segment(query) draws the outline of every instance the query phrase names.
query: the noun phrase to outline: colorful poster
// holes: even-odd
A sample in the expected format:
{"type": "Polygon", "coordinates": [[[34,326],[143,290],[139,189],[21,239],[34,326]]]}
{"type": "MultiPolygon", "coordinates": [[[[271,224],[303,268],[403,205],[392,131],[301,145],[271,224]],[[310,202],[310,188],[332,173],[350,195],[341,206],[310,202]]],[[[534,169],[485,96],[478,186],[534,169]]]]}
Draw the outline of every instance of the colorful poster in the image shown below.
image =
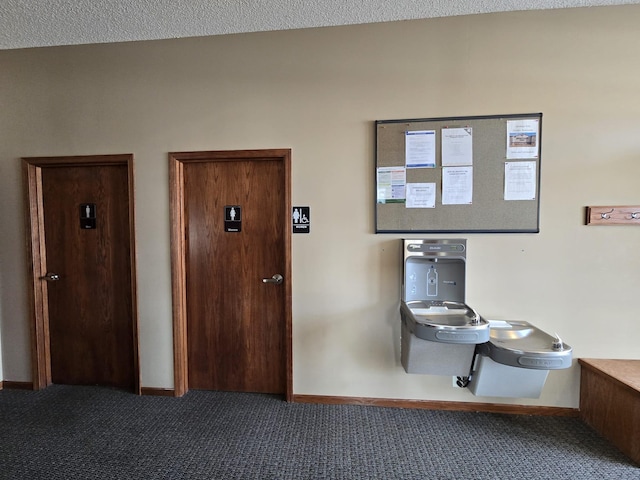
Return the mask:
{"type": "Polygon", "coordinates": [[[533,159],[538,158],[539,144],[539,119],[522,119],[518,120],[507,121],[507,140],[506,159],[533,159]]]}
{"type": "Polygon", "coordinates": [[[403,167],[379,167],[377,170],[377,203],[405,203],[406,178],[406,169],[403,167]]]}

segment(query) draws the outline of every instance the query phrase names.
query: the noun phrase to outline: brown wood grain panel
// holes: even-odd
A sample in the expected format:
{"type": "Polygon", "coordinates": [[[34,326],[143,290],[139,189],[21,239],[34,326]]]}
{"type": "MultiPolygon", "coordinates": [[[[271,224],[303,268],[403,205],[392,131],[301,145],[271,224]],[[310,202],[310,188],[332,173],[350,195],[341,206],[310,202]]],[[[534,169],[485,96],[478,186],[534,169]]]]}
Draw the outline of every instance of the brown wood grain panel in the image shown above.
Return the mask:
{"type": "Polygon", "coordinates": [[[27,390],[37,390],[33,382],[27,382],[9,381],[5,381],[0,383],[0,390],[4,388],[4,389],[27,390]]]}
{"type": "Polygon", "coordinates": [[[185,262],[185,247],[184,240],[185,236],[184,217],[184,192],[183,163],[177,161],[173,156],[169,155],[170,206],[171,222],[171,255],[172,289],[173,340],[174,346],[174,387],[176,396],[183,396],[188,390],[188,365],[187,358],[186,309],[185,262]]]}
{"type": "Polygon", "coordinates": [[[581,369],[580,404],[580,417],[589,425],[610,441],[635,462],[640,464],[640,390],[632,388],[633,383],[629,383],[624,376],[628,368],[634,368],[633,373],[637,376],[638,361],[615,360],[620,368],[616,376],[616,363],[606,360],[580,359],[581,369]],[[600,370],[600,365],[605,370],[600,370]]]}
{"type": "MultiPolygon", "coordinates": [[[[128,245],[128,268],[129,276],[122,283],[129,286],[129,292],[120,303],[129,306],[128,317],[131,321],[128,330],[132,340],[131,351],[127,353],[127,361],[132,360],[133,378],[133,390],[139,394],[139,378],[137,305],[134,206],[128,199],[133,199],[133,155],[129,154],[56,157],[33,157],[23,158],[23,182],[25,186],[26,206],[26,235],[30,288],[29,296],[32,331],[33,384],[35,389],[44,388],[52,382],[50,339],[49,292],[50,283],[41,280],[49,265],[47,259],[47,239],[53,234],[45,235],[45,200],[42,186],[43,178],[53,171],[61,172],[68,168],[90,167],[89,170],[104,166],[119,166],[126,171],[126,179],[122,181],[124,188],[117,191],[118,203],[125,199],[127,205],[116,217],[125,224],[128,218],[127,234],[122,235],[123,242],[128,245]]],[[[57,256],[58,251],[63,251],[66,255],[74,249],[63,250],[53,246],[48,257],[57,256]]],[[[110,248],[110,241],[103,241],[101,249],[103,253],[110,248]]],[[[68,192],[64,188],[60,195],[65,196],[68,192]]],[[[78,204],[73,212],[78,217],[78,204]]],[[[78,186],[74,185],[70,191],[78,186]]],[[[97,295],[98,299],[104,298],[97,295]]]]}
{"type": "Polygon", "coordinates": [[[640,205],[627,205],[623,206],[591,206],[587,207],[587,225],[640,225],[640,205]]]}
{"type": "Polygon", "coordinates": [[[132,338],[132,356],[134,375],[133,387],[136,394],[141,395],[139,353],[139,330],[137,296],[137,246],[135,234],[135,226],[136,222],[135,215],[135,176],[133,160],[133,156],[129,156],[125,164],[127,169],[127,194],[129,210],[128,211],[128,226],[129,236],[128,240],[129,252],[130,303],[131,308],[130,313],[131,322],[130,326],[132,338]]]}
{"type": "Polygon", "coordinates": [[[306,395],[293,395],[293,401],[301,403],[344,405],[366,405],[384,407],[418,409],[454,411],[465,411],[509,414],[524,415],[555,416],[578,417],[579,413],[577,409],[570,408],[522,405],[483,403],[416,400],[374,398],[307,395],[306,395]]]}
{"type": "Polygon", "coordinates": [[[40,277],[45,274],[46,262],[46,255],[44,245],[44,231],[42,210],[41,173],[40,168],[23,159],[23,181],[26,207],[25,214],[27,262],[28,272],[28,289],[29,309],[31,332],[32,373],[34,389],[43,389],[51,383],[48,323],[48,313],[45,307],[48,303],[46,286],[40,281],[40,277]]]}
{"type": "Polygon", "coordinates": [[[282,296],[282,286],[263,284],[262,279],[283,271],[284,267],[279,245],[283,236],[280,219],[282,198],[279,189],[273,188],[281,174],[280,162],[274,161],[236,161],[196,163],[185,166],[187,244],[187,288],[188,308],[189,368],[189,383],[194,388],[285,393],[284,372],[279,366],[284,364],[284,340],[280,323],[283,318],[282,301],[272,302],[274,294],[282,296]],[[240,205],[242,209],[242,231],[237,233],[224,231],[224,209],[225,205],[240,205]]]}
{"type": "Polygon", "coordinates": [[[290,195],[290,149],[169,153],[172,226],[172,293],[174,301],[174,356],[176,396],[186,392],[189,387],[284,393],[287,400],[292,398],[291,268],[290,195]],[[249,208],[243,211],[244,220],[250,223],[248,234],[264,235],[255,246],[245,239],[228,242],[217,237],[216,228],[221,227],[224,205],[251,203],[266,207],[276,198],[277,211],[257,215],[249,208]],[[188,181],[205,183],[199,186],[208,189],[215,183],[216,189],[205,191],[239,196],[202,207],[202,211],[191,207],[201,200],[189,203],[187,171],[194,165],[218,163],[218,172],[205,179],[193,174],[188,181]],[[230,183],[217,177],[224,169],[223,164],[246,163],[274,163],[277,167],[279,178],[274,186],[264,174],[246,165],[231,175],[230,183]],[[221,308],[229,308],[230,313],[221,317],[241,320],[222,326],[210,321],[208,325],[192,325],[186,319],[197,312],[203,318],[221,312],[221,308]],[[215,210],[217,227],[192,227],[189,220],[193,217],[196,223],[210,219],[206,212],[215,210]],[[212,268],[230,260],[243,262],[241,266],[224,273],[212,273],[212,268]],[[252,257],[276,262],[280,268],[266,272],[268,265],[257,268],[246,260],[252,257]],[[284,283],[278,286],[262,284],[261,280],[275,273],[284,274],[284,283]],[[191,285],[188,279],[193,271],[197,279],[207,275],[212,284],[206,287],[191,285]],[[275,309],[268,307],[268,301],[275,298],[282,301],[284,305],[275,309]],[[264,238],[275,231],[280,237],[276,242],[264,238]],[[238,283],[240,277],[252,278],[253,285],[238,283]],[[271,318],[278,317],[277,328],[270,329],[271,318]],[[230,298],[229,291],[240,295],[241,300],[230,298]],[[276,291],[276,297],[263,296],[265,292],[276,291]],[[276,369],[276,374],[265,374],[265,369],[276,369]],[[205,372],[205,365],[213,366],[215,371],[205,372]],[[226,387],[214,382],[224,378],[226,387]],[[200,380],[209,384],[197,387],[200,380]],[[224,254],[222,248],[231,249],[224,254]],[[272,351],[266,356],[265,349],[272,351]]]}
{"type": "Polygon", "coordinates": [[[599,374],[605,377],[622,388],[626,388],[631,392],[640,392],[640,360],[624,359],[579,359],[582,368],[599,374]]]}
{"type": "Polygon", "coordinates": [[[63,168],[48,168],[43,171],[43,202],[45,206],[44,219],[47,248],[47,270],[60,275],[60,281],[48,283],[49,312],[52,376],[53,383],[74,384],[102,384],[132,389],[135,385],[132,306],[131,263],[127,166],[98,166],[70,166],[63,168]],[[79,207],[80,203],[96,203],[97,217],[97,229],[85,230],[79,226],[79,207]]]}
{"type": "Polygon", "coordinates": [[[149,387],[142,387],[140,393],[141,395],[150,396],[154,396],[173,397],[177,396],[175,389],[169,389],[149,387]]]}
{"type": "Polygon", "coordinates": [[[292,270],[291,249],[292,245],[291,220],[292,205],[291,196],[291,152],[288,150],[281,150],[277,152],[283,167],[283,184],[281,189],[283,197],[283,217],[281,221],[284,234],[283,242],[284,252],[284,273],[285,277],[284,288],[284,301],[285,343],[284,350],[286,366],[285,375],[286,382],[285,401],[292,401],[293,395],[293,350],[292,346],[293,342],[292,321],[292,281],[291,274],[292,270]]]}

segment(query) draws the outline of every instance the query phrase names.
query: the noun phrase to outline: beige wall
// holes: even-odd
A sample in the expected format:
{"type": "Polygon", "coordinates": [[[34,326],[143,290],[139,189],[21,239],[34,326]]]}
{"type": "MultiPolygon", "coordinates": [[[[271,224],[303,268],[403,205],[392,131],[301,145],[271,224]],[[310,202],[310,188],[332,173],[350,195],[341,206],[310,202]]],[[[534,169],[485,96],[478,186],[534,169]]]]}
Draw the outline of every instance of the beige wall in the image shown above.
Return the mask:
{"type": "Polygon", "coordinates": [[[179,40],[7,51],[0,52],[0,302],[3,380],[30,381],[22,194],[19,161],[20,156],[131,153],[135,154],[141,371],[142,386],[171,388],[173,384],[170,281],[167,152],[183,150],[293,148],[293,204],[312,206],[312,234],[293,236],[294,393],[302,394],[517,403],[576,407],[578,403],[578,368],[551,372],[540,400],[513,400],[474,397],[467,390],[453,389],[450,378],[404,374],[399,359],[400,235],[373,234],[373,120],[382,119],[543,112],[541,207],[541,234],[468,234],[467,301],[487,318],[527,320],[551,333],[558,332],[574,349],[575,357],[638,358],[640,338],[636,301],[640,285],[639,229],[635,227],[584,227],[585,205],[640,204],[640,91],[637,84],[640,77],[640,6],[631,6],[483,15],[420,21],[179,40]]]}

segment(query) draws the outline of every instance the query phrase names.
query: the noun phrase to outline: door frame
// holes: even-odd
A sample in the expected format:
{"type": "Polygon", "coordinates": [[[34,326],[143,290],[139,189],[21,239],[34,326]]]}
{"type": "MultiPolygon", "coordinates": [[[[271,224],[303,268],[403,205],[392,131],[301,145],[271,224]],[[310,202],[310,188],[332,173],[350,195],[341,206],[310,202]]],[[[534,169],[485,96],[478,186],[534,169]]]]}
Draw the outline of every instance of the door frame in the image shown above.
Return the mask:
{"type": "Polygon", "coordinates": [[[23,184],[27,208],[25,214],[28,274],[29,320],[31,328],[32,378],[34,391],[48,387],[52,382],[48,307],[48,284],[40,279],[46,274],[46,243],[44,227],[44,209],[42,189],[42,168],[122,165],[127,166],[129,206],[131,300],[132,309],[131,313],[133,333],[134,392],[140,395],[140,371],[139,366],[137,282],[136,265],[135,216],[133,154],[117,154],[111,155],[62,156],[58,157],[22,157],[23,184]]]}
{"type": "Polygon", "coordinates": [[[284,197],[286,214],[283,219],[285,259],[284,275],[285,301],[284,309],[285,315],[285,369],[286,388],[285,397],[286,401],[293,401],[292,354],[292,293],[291,270],[291,227],[289,218],[291,210],[291,149],[269,149],[264,150],[201,151],[193,152],[173,152],[169,154],[170,211],[171,217],[171,248],[174,357],[174,396],[183,396],[188,390],[187,310],[186,291],[186,243],[184,165],[190,163],[213,161],[274,160],[281,161],[284,168],[284,197]]]}

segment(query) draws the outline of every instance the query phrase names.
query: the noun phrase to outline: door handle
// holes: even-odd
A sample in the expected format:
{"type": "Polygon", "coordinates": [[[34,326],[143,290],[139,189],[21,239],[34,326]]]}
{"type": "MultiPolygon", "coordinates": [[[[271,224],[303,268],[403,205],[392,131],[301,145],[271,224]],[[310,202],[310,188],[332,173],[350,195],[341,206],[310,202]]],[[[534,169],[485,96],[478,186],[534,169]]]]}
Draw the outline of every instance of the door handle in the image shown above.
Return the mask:
{"type": "Polygon", "coordinates": [[[263,277],[262,282],[266,284],[270,283],[273,284],[278,284],[278,285],[283,283],[283,276],[279,274],[275,274],[270,278],[264,278],[263,277]]]}
{"type": "Polygon", "coordinates": [[[41,280],[52,281],[56,281],[60,280],[60,276],[57,274],[47,272],[44,276],[40,277],[41,280]]]}

